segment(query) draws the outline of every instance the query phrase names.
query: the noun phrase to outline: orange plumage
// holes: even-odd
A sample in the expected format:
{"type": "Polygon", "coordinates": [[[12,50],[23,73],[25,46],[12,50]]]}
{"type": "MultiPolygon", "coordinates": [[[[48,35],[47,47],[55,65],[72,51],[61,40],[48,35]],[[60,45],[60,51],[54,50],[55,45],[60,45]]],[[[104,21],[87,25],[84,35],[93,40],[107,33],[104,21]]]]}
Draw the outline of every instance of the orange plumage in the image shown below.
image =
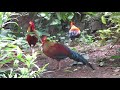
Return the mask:
{"type": "Polygon", "coordinates": [[[79,38],[80,34],[80,28],[76,27],[74,24],[74,22],[72,22],[71,21],[70,26],[71,27],[69,31],[69,36],[71,39],[72,40],[76,38],[79,38]]]}

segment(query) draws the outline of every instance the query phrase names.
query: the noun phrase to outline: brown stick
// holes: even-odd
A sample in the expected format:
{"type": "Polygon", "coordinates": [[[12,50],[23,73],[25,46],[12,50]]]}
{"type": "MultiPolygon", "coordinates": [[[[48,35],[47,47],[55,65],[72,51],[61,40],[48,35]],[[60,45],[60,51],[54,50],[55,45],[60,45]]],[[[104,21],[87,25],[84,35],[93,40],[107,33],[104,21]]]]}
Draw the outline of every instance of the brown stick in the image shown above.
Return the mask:
{"type": "MultiPolygon", "coordinates": [[[[116,41],[110,48],[110,51],[112,49],[114,45],[118,42],[120,37],[118,37],[116,41]]],[[[110,52],[108,51],[106,54],[108,54],[110,52]]]]}

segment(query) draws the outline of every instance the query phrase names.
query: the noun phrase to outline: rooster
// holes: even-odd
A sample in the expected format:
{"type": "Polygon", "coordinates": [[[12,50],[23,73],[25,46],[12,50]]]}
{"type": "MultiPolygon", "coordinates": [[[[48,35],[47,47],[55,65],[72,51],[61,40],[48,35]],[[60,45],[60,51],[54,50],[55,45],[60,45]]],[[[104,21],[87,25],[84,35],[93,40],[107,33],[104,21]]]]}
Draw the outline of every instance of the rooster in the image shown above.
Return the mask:
{"type": "Polygon", "coordinates": [[[61,66],[60,62],[61,60],[66,58],[69,57],[69,58],[75,60],[73,61],[81,62],[85,65],[87,65],[94,70],[93,66],[89,63],[88,62],[83,56],[74,51],[70,49],[66,46],[62,44],[50,41],[51,40],[48,40],[46,35],[42,35],[41,40],[42,41],[42,45],[43,53],[47,56],[53,59],[56,59],[58,61],[58,65],[57,70],[60,70],[61,66]]]}
{"type": "Polygon", "coordinates": [[[71,21],[70,26],[71,27],[69,31],[69,36],[71,40],[74,40],[75,38],[79,38],[80,34],[80,29],[74,25],[74,22],[72,22],[71,21]]]}
{"type": "Polygon", "coordinates": [[[36,45],[37,42],[38,42],[38,36],[36,30],[35,30],[35,24],[32,21],[29,22],[29,24],[27,31],[29,33],[27,34],[27,38],[26,39],[30,47],[32,52],[32,55],[34,53],[34,46],[36,45]],[[31,33],[33,33],[31,34],[31,33]],[[32,34],[33,34],[33,35],[32,34]]]}

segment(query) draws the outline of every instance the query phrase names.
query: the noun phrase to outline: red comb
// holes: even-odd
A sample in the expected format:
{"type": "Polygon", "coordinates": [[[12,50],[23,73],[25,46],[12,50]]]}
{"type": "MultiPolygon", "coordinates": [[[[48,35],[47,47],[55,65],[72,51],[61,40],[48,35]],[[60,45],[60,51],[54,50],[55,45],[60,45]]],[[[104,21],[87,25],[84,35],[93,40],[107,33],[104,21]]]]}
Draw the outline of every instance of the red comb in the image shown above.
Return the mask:
{"type": "Polygon", "coordinates": [[[33,31],[35,29],[35,25],[31,20],[29,23],[33,31]]]}
{"type": "Polygon", "coordinates": [[[34,24],[31,20],[29,23],[30,25],[34,24]]]}

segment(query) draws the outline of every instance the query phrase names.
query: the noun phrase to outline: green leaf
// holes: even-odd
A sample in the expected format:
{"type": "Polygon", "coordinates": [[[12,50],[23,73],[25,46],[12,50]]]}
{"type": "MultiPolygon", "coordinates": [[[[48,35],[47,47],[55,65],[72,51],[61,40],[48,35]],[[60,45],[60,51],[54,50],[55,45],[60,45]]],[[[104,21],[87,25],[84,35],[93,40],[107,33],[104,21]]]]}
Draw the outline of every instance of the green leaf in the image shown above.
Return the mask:
{"type": "Polygon", "coordinates": [[[118,55],[114,56],[111,56],[112,59],[120,59],[120,56],[116,56],[118,55]]]}
{"type": "Polygon", "coordinates": [[[73,47],[72,49],[71,47],[72,50],[77,51],[77,49],[73,47]]]}
{"type": "Polygon", "coordinates": [[[3,49],[6,51],[12,51],[13,49],[14,48],[6,47],[3,49]]]}
{"type": "Polygon", "coordinates": [[[103,15],[101,18],[103,24],[106,24],[106,19],[103,15]]]}
{"type": "Polygon", "coordinates": [[[23,76],[24,75],[28,73],[29,73],[29,72],[28,68],[19,68],[23,76]]]}
{"type": "Polygon", "coordinates": [[[15,39],[10,37],[7,37],[3,38],[3,40],[15,40],[15,39]]]}
{"type": "Polygon", "coordinates": [[[45,19],[50,20],[51,13],[45,12],[41,12],[40,15],[45,18],[45,19]]]}
{"type": "Polygon", "coordinates": [[[54,25],[61,24],[61,21],[57,19],[56,19],[49,25],[54,25]]]}
{"type": "Polygon", "coordinates": [[[97,15],[97,12],[83,12],[86,14],[93,16],[97,15]]]}
{"type": "Polygon", "coordinates": [[[28,61],[32,60],[32,56],[30,56],[29,54],[25,56],[28,61]]]}
{"type": "Polygon", "coordinates": [[[18,46],[11,44],[6,45],[11,48],[16,48],[18,46]]]}
{"type": "Polygon", "coordinates": [[[2,18],[0,16],[0,26],[1,26],[3,22],[2,23],[2,18]]]}
{"type": "Polygon", "coordinates": [[[51,35],[46,32],[36,31],[39,37],[41,37],[43,35],[49,36],[51,35]]]}
{"type": "Polygon", "coordinates": [[[4,64],[8,63],[13,60],[15,59],[11,58],[10,59],[4,60],[0,62],[0,63],[4,64]]]}
{"type": "Polygon", "coordinates": [[[19,63],[19,60],[15,60],[13,64],[14,67],[18,67],[19,63]]]}
{"type": "Polygon", "coordinates": [[[20,61],[24,62],[26,61],[22,58],[20,58],[20,61]]]}
{"type": "Polygon", "coordinates": [[[56,13],[56,14],[59,20],[61,20],[61,16],[59,12],[56,13]]]}
{"type": "Polygon", "coordinates": [[[0,17],[2,17],[3,13],[4,12],[0,12],[0,17]]]}
{"type": "Polygon", "coordinates": [[[50,64],[49,63],[45,64],[42,68],[39,68],[38,72],[42,72],[46,70],[45,68],[50,64]]]}
{"type": "Polygon", "coordinates": [[[0,47],[6,47],[8,43],[0,43],[0,47]]]}
{"type": "Polygon", "coordinates": [[[22,58],[22,51],[17,45],[17,58],[20,58],[18,59],[22,58]]]}
{"type": "Polygon", "coordinates": [[[43,17],[47,16],[46,15],[46,13],[42,12],[39,14],[43,17]]]}
{"type": "Polygon", "coordinates": [[[4,60],[8,55],[9,54],[5,54],[4,56],[0,58],[0,60],[4,60]]]}
{"type": "Polygon", "coordinates": [[[22,53],[18,53],[20,54],[17,54],[17,58],[20,59],[22,58],[22,53]]]}
{"type": "Polygon", "coordinates": [[[25,64],[26,64],[29,69],[31,65],[29,61],[26,61],[25,64]]]}
{"type": "Polygon", "coordinates": [[[74,14],[72,12],[68,17],[69,21],[70,20],[74,17],[74,14]]]}
{"type": "Polygon", "coordinates": [[[3,23],[2,18],[3,12],[0,12],[0,25],[4,24],[3,23]]]}

